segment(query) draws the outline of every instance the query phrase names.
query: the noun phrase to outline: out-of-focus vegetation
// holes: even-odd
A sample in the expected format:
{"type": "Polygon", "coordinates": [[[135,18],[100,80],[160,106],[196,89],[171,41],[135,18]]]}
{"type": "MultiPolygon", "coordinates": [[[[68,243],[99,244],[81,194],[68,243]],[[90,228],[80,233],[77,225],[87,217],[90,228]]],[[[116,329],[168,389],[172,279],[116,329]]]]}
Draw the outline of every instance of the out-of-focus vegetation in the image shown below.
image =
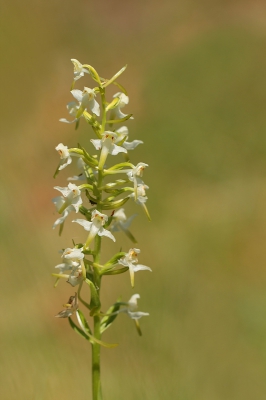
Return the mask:
{"type": "MultiPolygon", "coordinates": [[[[77,133],[72,125],[60,124],[57,119],[67,116],[66,103],[72,99],[69,91],[73,73],[70,57],[92,65],[104,76],[110,76],[127,63],[128,68],[120,80],[128,89],[131,101],[126,110],[136,118],[128,123],[131,139],[144,139],[144,144],[136,149],[131,160],[149,163],[144,179],[150,187],[148,204],[153,220],[151,224],[133,203],[129,210],[140,214],[131,227],[142,249],[140,263],[151,266],[153,273],[137,273],[135,291],[141,294],[140,309],[151,313],[150,317],[142,320],[143,338],[138,337],[131,322],[122,314],[103,340],[120,343],[117,349],[103,349],[103,387],[106,400],[133,399],[160,400],[164,398],[176,400],[260,400],[266,398],[266,251],[266,111],[266,5],[260,0],[235,1],[135,1],[130,4],[120,1],[16,1],[1,3],[1,68],[2,186],[0,203],[2,239],[0,243],[2,267],[0,288],[2,297],[0,385],[2,400],[90,399],[90,350],[86,343],[69,328],[67,321],[54,319],[69,296],[69,286],[62,281],[55,290],[51,273],[59,260],[58,249],[71,245],[71,222],[67,221],[62,238],[51,228],[56,216],[50,199],[55,196],[54,185],[65,186],[65,178],[74,172],[74,168],[65,170],[55,181],[51,178],[59,160],[54,148],[60,141],[71,147],[79,141],[88,146],[91,132],[84,122],[77,133]]],[[[117,286],[110,287],[107,277],[104,284],[104,309],[121,294],[126,301],[132,294],[128,276],[117,276],[117,286]]],[[[129,240],[118,233],[117,246],[131,247],[129,240]]],[[[91,83],[86,78],[79,82],[80,87],[91,83]]],[[[113,252],[113,245],[108,243],[105,251],[113,252]]]]}

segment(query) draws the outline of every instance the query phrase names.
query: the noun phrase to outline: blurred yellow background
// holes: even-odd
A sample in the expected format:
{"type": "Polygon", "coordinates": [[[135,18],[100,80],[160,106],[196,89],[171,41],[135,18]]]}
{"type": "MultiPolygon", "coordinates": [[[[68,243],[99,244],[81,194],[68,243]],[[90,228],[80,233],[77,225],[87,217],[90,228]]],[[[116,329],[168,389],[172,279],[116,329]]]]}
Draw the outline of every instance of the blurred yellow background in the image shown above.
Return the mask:
{"type": "MultiPolygon", "coordinates": [[[[2,238],[0,243],[2,267],[0,288],[2,300],[0,384],[1,400],[90,399],[90,349],[87,343],[70,329],[67,320],[54,319],[73,290],[63,281],[54,289],[51,274],[60,262],[59,248],[71,246],[72,226],[68,219],[62,237],[51,228],[57,216],[50,198],[58,195],[53,186],[66,186],[65,178],[76,172],[74,165],[61,173],[54,181],[52,177],[59,160],[54,147],[61,142],[72,148],[79,141],[88,147],[92,132],[83,120],[77,133],[72,125],[60,123],[59,118],[68,117],[65,104],[73,99],[69,91],[73,76],[72,58],[93,65],[102,76],[110,77],[124,65],[129,65],[119,81],[128,89],[130,103],[125,110],[134,114],[134,120],[128,122],[131,138],[145,141],[132,154],[132,162],[146,162],[145,181],[150,187],[148,205],[152,218],[151,224],[133,201],[127,214],[138,212],[138,217],[131,226],[141,251],[139,262],[152,268],[154,272],[138,272],[134,292],[130,287],[128,274],[104,279],[103,310],[121,294],[126,301],[133,293],[140,293],[139,310],[149,312],[151,316],[140,320],[144,336],[139,338],[131,321],[122,314],[104,336],[102,340],[120,343],[117,349],[102,349],[103,392],[105,400],[225,400],[260,400],[266,398],[266,160],[266,3],[260,0],[191,0],[180,2],[172,0],[120,1],[57,0],[52,2],[32,0],[6,2],[1,1],[1,120],[2,142],[1,150],[2,188],[0,201],[2,238]]],[[[119,232],[115,245],[104,240],[106,253],[129,248],[132,244],[119,232]]],[[[91,86],[87,76],[78,82],[77,87],[91,86]]],[[[75,229],[75,235],[84,241],[82,229],[75,229]]]]}

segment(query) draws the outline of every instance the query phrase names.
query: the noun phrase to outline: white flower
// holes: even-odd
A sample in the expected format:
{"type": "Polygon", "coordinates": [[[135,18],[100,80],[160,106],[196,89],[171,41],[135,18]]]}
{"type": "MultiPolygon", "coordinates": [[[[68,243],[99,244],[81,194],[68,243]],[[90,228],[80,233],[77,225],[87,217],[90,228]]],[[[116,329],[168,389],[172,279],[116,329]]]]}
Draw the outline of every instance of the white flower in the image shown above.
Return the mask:
{"type": "Polygon", "coordinates": [[[135,320],[136,326],[139,333],[141,336],[141,333],[138,321],[141,317],[145,316],[149,316],[149,313],[138,311],[136,311],[138,307],[137,302],[137,301],[140,297],[140,295],[139,294],[136,294],[132,295],[128,302],[119,304],[126,306],[125,308],[122,308],[118,310],[115,314],[118,314],[123,312],[127,314],[131,319],[135,320]]]}
{"type": "Polygon", "coordinates": [[[127,219],[126,214],[125,216],[124,208],[120,208],[120,209],[114,212],[113,217],[113,221],[120,223],[122,222],[122,223],[126,221],[127,219]]]}
{"type": "Polygon", "coordinates": [[[126,126],[122,126],[122,127],[116,130],[117,137],[116,142],[117,143],[123,141],[122,146],[127,150],[134,150],[139,144],[143,144],[143,141],[139,140],[135,140],[131,142],[129,142],[127,141],[129,133],[128,134],[128,129],[126,126]]]}
{"type": "Polygon", "coordinates": [[[63,193],[62,194],[63,196],[64,197],[60,196],[65,202],[65,206],[73,205],[74,208],[77,213],[81,204],[82,204],[81,193],[80,189],[75,184],[71,183],[69,183],[67,187],[61,187],[57,186],[53,188],[63,193]]]}
{"type": "Polygon", "coordinates": [[[71,272],[68,277],[67,282],[71,284],[73,287],[79,284],[84,280],[82,268],[80,265],[79,267],[73,268],[71,272]]]}
{"type": "Polygon", "coordinates": [[[132,215],[131,217],[127,218],[124,211],[124,208],[123,208],[116,210],[113,216],[112,222],[110,230],[114,232],[119,231],[123,231],[126,235],[133,243],[137,243],[137,241],[130,231],[128,229],[133,220],[137,215],[137,214],[132,215]]]}
{"type": "Polygon", "coordinates": [[[62,216],[55,221],[53,228],[55,228],[58,224],[62,224],[64,222],[68,215],[71,211],[75,211],[76,213],[79,211],[79,207],[82,203],[81,195],[81,191],[79,189],[75,184],[70,183],[69,182],[68,187],[59,187],[57,186],[53,188],[61,192],[63,196],[55,197],[57,198],[52,199],[52,201],[55,205],[57,210],[62,216]]]}
{"type": "Polygon", "coordinates": [[[124,208],[121,208],[114,212],[111,229],[113,231],[117,231],[121,230],[123,231],[127,230],[132,222],[132,221],[136,216],[137,214],[132,215],[131,217],[127,218],[124,211],[124,208]]]}
{"type": "Polygon", "coordinates": [[[83,111],[89,108],[95,115],[99,116],[100,114],[100,105],[95,99],[96,94],[95,94],[94,90],[86,87],[85,86],[83,91],[76,89],[72,89],[71,93],[75,99],[79,101],[78,105],[75,101],[73,101],[67,104],[67,108],[70,115],[74,117],[74,120],[70,121],[64,118],[59,119],[60,122],[71,123],[77,122],[83,115],[83,111]],[[77,114],[79,115],[77,118],[77,114]]]}
{"type": "Polygon", "coordinates": [[[58,313],[55,317],[62,318],[67,318],[71,316],[72,314],[78,310],[78,302],[77,293],[75,293],[75,296],[71,296],[66,304],[63,305],[66,309],[58,313]]]}
{"type": "Polygon", "coordinates": [[[147,200],[149,198],[146,195],[146,189],[149,189],[149,187],[143,183],[137,185],[137,195],[135,198],[135,193],[130,194],[128,197],[134,198],[137,204],[141,205],[143,206],[147,200]]]}
{"type": "MultiPolygon", "coordinates": [[[[129,97],[124,94],[125,93],[119,92],[112,96],[115,98],[119,98],[119,101],[117,105],[113,110],[117,119],[121,119],[127,116],[128,115],[121,112],[121,108],[122,108],[129,103],[129,97]]],[[[131,116],[130,119],[133,119],[133,116],[131,116]]]]}
{"type": "Polygon", "coordinates": [[[54,267],[60,269],[60,273],[64,273],[66,271],[71,270],[76,267],[80,265],[80,260],[84,258],[84,254],[82,253],[82,249],[75,249],[69,248],[65,249],[61,257],[63,258],[63,263],[62,263],[54,267]]]}
{"type": "Polygon", "coordinates": [[[137,265],[138,260],[137,256],[140,252],[140,250],[135,248],[131,248],[127,254],[122,258],[118,261],[120,265],[127,266],[129,269],[131,282],[131,286],[134,287],[134,273],[141,270],[146,270],[153,271],[148,267],[144,265],[138,264],[137,265]]]}
{"type": "Polygon", "coordinates": [[[127,174],[130,181],[134,182],[134,189],[139,183],[143,183],[142,179],[139,178],[142,178],[144,170],[144,169],[149,165],[142,162],[140,162],[133,168],[127,174]]]}
{"type": "Polygon", "coordinates": [[[75,286],[80,283],[84,279],[83,274],[81,263],[81,259],[82,261],[84,257],[84,255],[82,252],[83,248],[79,249],[75,248],[71,249],[72,248],[69,248],[65,249],[62,255],[63,261],[64,262],[54,267],[60,270],[59,275],[59,277],[63,277],[67,279],[67,282],[71,284],[73,286],[75,286]],[[66,274],[67,271],[70,271],[70,273],[66,274]]]}
{"type": "Polygon", "coordinates": [[[71,123],[77,122],[76,121],[80,118],[76,118],[77,113],[79,109],[79,106],[76,102],[72,101],[73,102],[69,102],[66,107],[67,107],[69,114],[74,117],[74,120],[70,121],[64,118],[59,119],[60,122],[71,123]]]}
{"type": "Polygon", "coordinates": [[[108,154],[115,155],[116,155],[121,152],[126,153],[127,153],[127,151],[124,147],[118,146],[115,143],[117,139],[117,134],[111,131],[104,131],[102,135],[102,139],[91,139],[91,141],[94,146],[97,150],[101,149],[101,153],[99,161],[99,170],[103,169],[104,164],[108,155],[108,154]]]}
{"type": "Polygon", "coordinates": [[[140,311],[136,311],[137,307],[137,299],[141,298],[139,294],[135,294],[133,295],[132,295],[127,304],[128,304],[128,308],[126,311],[130,318],[136,320],[140,319],[143,316],[149,316],[149,313],[142,312],[140,311]]]}
{"type": "Polygon", "coordinates": [[[115,238],[111,233],[111,232],[103,228],[103,225],[107,222],[108,218],[108,216],[99,212],[100,211],[94,210],[93,210],[91,218],[91,222],[82,219],[78,219],[71,221],[77,223],[84,227],[85,230],[90,232],[86,242],[85,244],[85,248],[89,246],[90,242],[93,240],[96,235],[109,237],[111,239],[115,242],[115,238]]]}
{"type": "Polygon", "coordinates": [[[72,160],[70,154],[68,150],[68,147],[63,145],[61,142],[60,144],[58,144],[56,148],[55,148],[58,152],[60,156],[60,165],[58,169],[60,170],[64,169],[67,165],[71,164],[72,160]]]}
{"type": "Polygon", "coordinates": [[[60,269],[59,275],[55,275],[57,274],[54,275],[61,278],[66,278],[68,283],[70,283],[73,287],[81,283],[84,279],[83,274],[82,267],[79,263],[79,265],[75,267],[73,265],[64,263],[66,264],[60,264],[55,267],[60,269]],[[71,271],[70,272],[69,274],[64,273],[67,271],[71,271]]]}
{"type": "Polygon", "coordinates": [[[66,262],[70,262],[73,264],[71,265],[77,266],[84,257],[83,248],[66,248],[63,253],[62,256],[62,257],[66,262]]]}
{"type": "Polygon", "coordinates": [[[143,184],[142,178],[144,169],[149,165],[142,162],[140,162],[133,169],[128,172],[127,173],[129,180],[133,182],[134,183],[134,187],[135,199],[137,202],[138,193],[138,189],[137,189],[139,184],[143,184]]]}
{"type": "Polygon", "coordinates": [[[83,68],[83,66],[79,61],[75,59],[71,59],[71,60],[74,65],[74,81],[78,80],[79,79],[84,76],[84,73],[89,73],[89,71],[85,68],[83,68]]]}
{"type": "Polygon", "coordinates": [[[86,88],[85,86],[83,91],[76,89],[72,90],[71,92],[73,96],[79,103],[79,104],[84,110],[88,108],[95,114],[98,116],[100,115],[100,106],[98,102],[95,99],[96,94],[95,94],[94,90],[87,87],[86,88]]]}

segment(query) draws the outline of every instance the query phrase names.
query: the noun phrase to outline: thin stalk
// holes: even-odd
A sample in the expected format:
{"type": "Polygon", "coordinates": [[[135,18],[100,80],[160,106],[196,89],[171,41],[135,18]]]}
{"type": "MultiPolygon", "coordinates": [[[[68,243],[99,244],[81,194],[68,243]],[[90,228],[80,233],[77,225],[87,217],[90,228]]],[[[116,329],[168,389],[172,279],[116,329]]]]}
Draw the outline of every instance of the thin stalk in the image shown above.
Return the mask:
{"type": "Polygon", "coordinates": [[[106,103],[105,94],[105,90],[104,88],[100,88],[100,92],[102,104],[102,117],[101,132],[102,134],[105,130],[106,120],[106,103]]]}
{"type": "MultiPolygon", "coordinates": [[[[100,344],[94,342],[92,345],[92,384],[93,400],[102,400],[101,376],[100,357],[100,352],[101,348],[100,344]]],[[[101,241],[101,237],[98,235],[96,235],[95,240],[95,245],[94,250],[95,254],[94,259],[94,263],[100,263],[101,241]]],[[[94,337],[99,340],[101,340],[101,336],[100,325],[101,320],[99,315],[95,315],[93,318],[94,322],[94,337]]],[[[94,268],[94,282],[95,286],[98,290],[98,295],[100,299],[101,276],[98,271],[98,269],[94,268]]],[[[98,211],[101,211],[101,205],[100,205],[102,198],[102,192],[100,189],[97,199],[97,207],[98,211]]],[[[102,171],[98,171],[98,180],[97,184],[98,188],[102,185],[102,180],[103,178],[102,171]]]]}
{"type": "MultiPolygon", "coordinates": [[[[92,345],[92,382],[93,400],[102,400],[102,396],[100,368],[100,348],[101,348],[100,344],[94,342],[92,345]]],[[[100,317],[98,316],[94,316],[94,336],[95,338],[100,340],[101,338],[100,327],[100,317]]]]}
{"type": "MultiPolygon", "coordinates": [[[[95,342],[92,345],[92,382],[93,400],[102,400],[101,378],[100,355],[101,345],[95,342]]],[[[99,340],[101,340],[100,324],[101,320],[99,316],[95,315],[93,319],[94,321],[94,337],[99,340]]],[[[95,285],[98,290],[99,296],[100,298],[100,290],[101,278],[98,274],[96,269],[94,269],[95,275],[94,274],[95,280],[95,285]]],[[[95,249],[98,247],[100,250],[101,239],[97,234],[97,238],[99,238],[98,243],[96,243],[95,249]]],[[[99,260],[99,252],[96,252],[95,260],[99,260]]]]}

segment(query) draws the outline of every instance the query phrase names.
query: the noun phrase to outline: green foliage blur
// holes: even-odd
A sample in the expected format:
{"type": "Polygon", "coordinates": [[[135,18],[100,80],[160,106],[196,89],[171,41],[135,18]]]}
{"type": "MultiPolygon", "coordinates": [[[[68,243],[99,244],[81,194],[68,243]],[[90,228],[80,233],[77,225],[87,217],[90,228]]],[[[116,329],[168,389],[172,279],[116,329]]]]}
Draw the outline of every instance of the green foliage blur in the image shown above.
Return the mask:
{"type": "MultiPolygon", "coordinates": [[[[212,0],[178,2],[173,0],[119,1],[58,0],[53,2],[26,0],[1,3],[1,102],[0,107],[2,132],[1,159],[1,255],[2,267],[0,289],[2,298],[0,383],[2,400],[25,400],[90,399],[90,349],[87,342],[70,329],[67,320],[54,319],[71,293],[71,288],[63,281],[54,290],[51,274],[60,262],[59,248],[71,247],[71,240],[85,234],[66,222],[62,238],[51,227],[57,217],[51,199],[57,195],[52,186],[65,186],[65,178],[75,173],[75,164],[62,172],[54,181],[52,177],[59,160],[54,147],[61,142],[70,147],[79,141],[89,148],[93,133],[83,120],[77,132],[72,125],[60,123],[58,118],[69,117],[65,105],[73,99],[69,91],[73,76],[72,58],[93,65],[103,77],[110,77],[124,65],[129,66],[119,80],[128,90],[130,102],[125,111],[133,113],[135,120],[127,122],[131,138],[145,141],[133,152],[132,162],[144,162],[150,165],[145,172],[145,181],[150,187],[148,205],[152,218],[151,224],[133,201],[126,214],[138,212],[138,218],[132,223],[132,232],[137,238],[141,251],[139,262],[151,267],[154,271],[137,273],[134,293],[140,293],[139,309],[150,313],[150,317],[140,320],[143,336],[139,338],[131,321],[123,314],[104,335],[102,340],[120,343],[117,349],[102,349],[103,394],[105,400],[257,400],[266,399],[266,162],[266,55],[266,4],[258,0],[212,0]]],[[[125,301],[133,294],[127,274],[112,279],[112,287],[105,278],[103,306],[105,310],[121,295],[125,301]]],[[[104,242],[106,257],[122,247],[127,251],[132,245],[120,232],[115,245],[104,242]]],[[[89,78],[78,81],[77,88],[90,85],[89,78]]]]}

